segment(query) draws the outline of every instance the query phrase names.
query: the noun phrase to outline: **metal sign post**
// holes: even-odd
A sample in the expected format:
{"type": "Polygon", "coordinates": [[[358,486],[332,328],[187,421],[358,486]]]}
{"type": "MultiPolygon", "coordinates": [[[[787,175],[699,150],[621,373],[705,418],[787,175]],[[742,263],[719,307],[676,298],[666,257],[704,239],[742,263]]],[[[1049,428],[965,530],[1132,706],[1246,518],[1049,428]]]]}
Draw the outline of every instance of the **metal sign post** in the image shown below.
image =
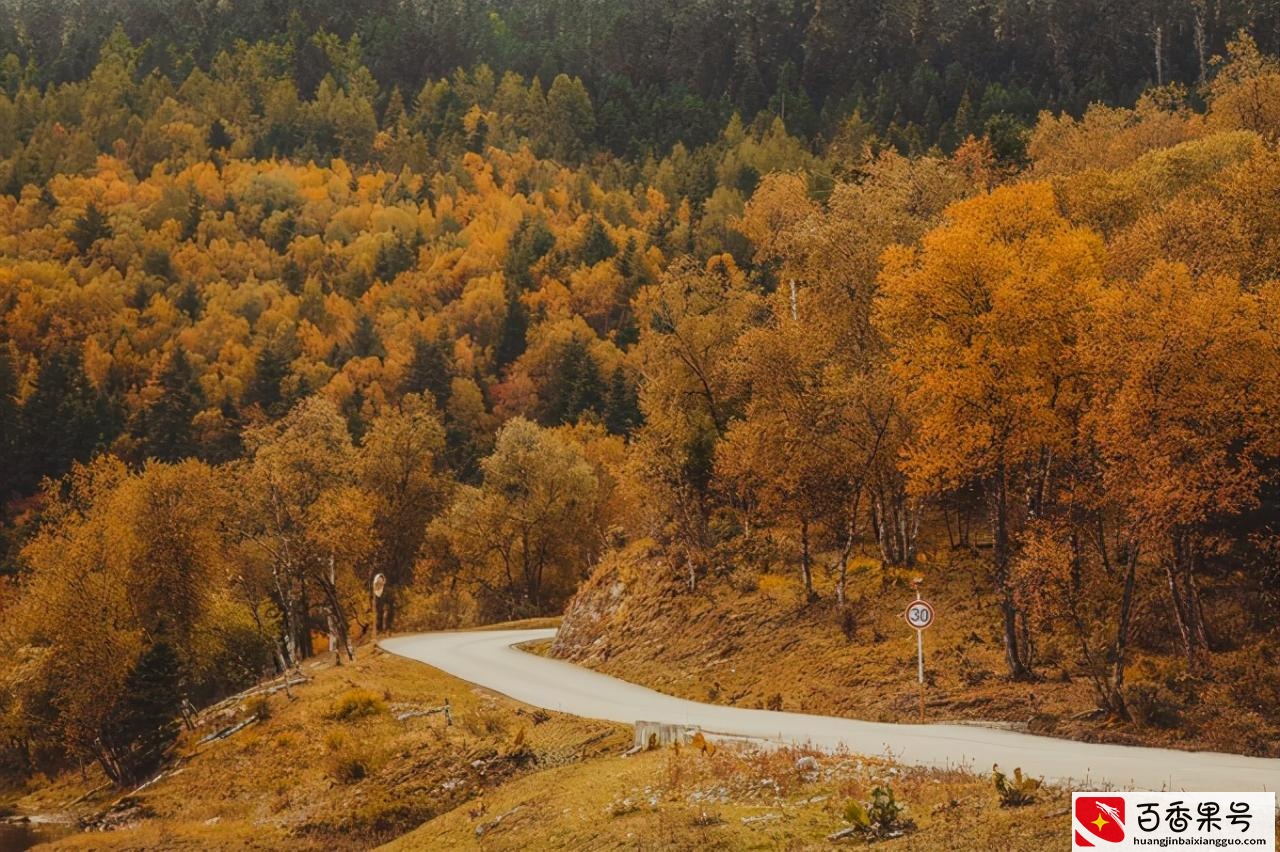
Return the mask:
{"type": "Polygon", "coordinates": [[[922,686],[924,682],[923,653],[923,630],[917,630],[918,670],[918,681],[922,686]]]}
{"type": "Polygon", "coordinates": [[[378,601],[384,593],[386,582],[385,574],[380,573],[376,573],[373,578],[371,583],[372,599],[372,617],[373,639],[373,649],[371,649],[371,656],[377,645],[378,623],[378,601]]]}
{"type": "Polygon", "coordinates": [[[924,690],[923,633],[934,621],[934,610],[931,604],[923,599],[919,590],[922,579],[918,578],[912,583],[916,590],[916,599],[907,608],[904,617],[910,626],[916,630],[917,640],[918,670],[918,680],[920,700],[920,719],[924,721],[924,690]]]}

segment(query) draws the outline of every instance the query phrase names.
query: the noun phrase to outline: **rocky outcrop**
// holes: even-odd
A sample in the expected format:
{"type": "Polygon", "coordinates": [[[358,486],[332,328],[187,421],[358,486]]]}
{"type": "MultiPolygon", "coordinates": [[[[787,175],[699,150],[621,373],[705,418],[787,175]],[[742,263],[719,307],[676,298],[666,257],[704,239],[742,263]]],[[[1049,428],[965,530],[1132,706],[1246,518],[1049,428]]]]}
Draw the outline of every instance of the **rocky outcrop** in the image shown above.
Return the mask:
{"type": "Polygon", "coordinates": [[[653,618],[662,607],[662,598],[678,596],[681,588],[650,540],[644,540],[607,555],[567,605],[558,634],[550,652],[551,656],[593,666],[604,663],[618,647],[627,647],[628,639],[651,628],[653,618]]]}

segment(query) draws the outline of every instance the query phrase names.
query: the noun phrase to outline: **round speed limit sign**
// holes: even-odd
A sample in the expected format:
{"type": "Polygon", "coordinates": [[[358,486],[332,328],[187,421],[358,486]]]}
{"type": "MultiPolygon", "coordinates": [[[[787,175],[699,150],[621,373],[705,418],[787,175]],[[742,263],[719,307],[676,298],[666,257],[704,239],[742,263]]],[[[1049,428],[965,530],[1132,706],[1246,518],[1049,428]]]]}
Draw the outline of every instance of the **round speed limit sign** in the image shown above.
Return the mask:
{"type": "Polygon", "coordinates": [[[917,600],[910,604],[904,616],[910,626],[918,630],[923,630],[931,626],[934,619],[934,610],[931,604],[923,600],[917,600]]]}

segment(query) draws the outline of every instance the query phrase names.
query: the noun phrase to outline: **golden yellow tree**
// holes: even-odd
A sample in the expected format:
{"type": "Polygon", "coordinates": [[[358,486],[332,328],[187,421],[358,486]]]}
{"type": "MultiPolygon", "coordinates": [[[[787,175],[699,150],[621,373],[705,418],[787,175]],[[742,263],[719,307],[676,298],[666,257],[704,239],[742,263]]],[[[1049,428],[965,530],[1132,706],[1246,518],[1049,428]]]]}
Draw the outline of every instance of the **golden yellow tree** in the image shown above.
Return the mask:
{"type": "Polygon", "coordinates": [[[1232,548],[1234,519],[1258,505],[1265,461],[1274,451],[1275,430],[1270,417],[1280,370],[1274,323],[1268,322],[1268,301],[1229,277],[1194,277],[1181,265],[1159,264],[1141,280],[1110,287],[1100,302],[1098,326],[1089,339],[1101,393],[1093,418],[1107,496],[1163,571],[1187,661],[1193,673],[1205,672],[1211,639],[1202,608],[1198,577],[1209,562],[1232,548]]]}
{"type": "Polygon", "coordinates": [[[944,225],[926,235],[919,249],[896,248],[887,253],[875,320],[893,350],[892,370],[906,385],[907,400],[919,425],[903,462],[917,493],[933,493],[965,485],[982,486],[988,498],[996,590],[1001,600],[1002,628],[1009,674],[1016,679],[1030,676],[1029,650],[1019,641],[1020,625],[1009,574],[1021,523],[1042,512],[1056,464],[1071,451],[1076,419],[1086,391],[1078,347],[1100,289],[1102,242],[1095,234],[1070,224],[1059,213],[1051,187],[1041,182],[1005,187],[948,208],[944,225]]]}
{"type": "Polygon", "coordinates": [[[409,394],[402,399],[398,407],[386,411],[374,420],[358,452],[358,475],[360,484],[373,501],[373,551],[368,570],[359,573],[366,586],[377,572],[387,578],[387,592],[377,600],[375,616],[378,630],[392,630],[398,602],[404,590],[413,580],[413,568],[420,554],[428,523],[444,508],[452,483],[443,466],[445,442],[444,428],[431,397],[409,394]]]}
{"type": "Polygon", "coordinates": [[[758,318],[760,302],[731,258],[720,255],[701,267],[690,260],[679,263],[656,285],[643,289],[637,298],[637,314],[642,324],[636,362],[643,379],[640,400],[646,424],[635,434],[629,471],[647,497],[644,514],[637,525],[671,546],[692,587],[705,566],[712,544],[709,523],[715,502],[713,483],[715,447],[742,405],[740,389],[733,382],[731,357],[739,333],[758,318]]]}

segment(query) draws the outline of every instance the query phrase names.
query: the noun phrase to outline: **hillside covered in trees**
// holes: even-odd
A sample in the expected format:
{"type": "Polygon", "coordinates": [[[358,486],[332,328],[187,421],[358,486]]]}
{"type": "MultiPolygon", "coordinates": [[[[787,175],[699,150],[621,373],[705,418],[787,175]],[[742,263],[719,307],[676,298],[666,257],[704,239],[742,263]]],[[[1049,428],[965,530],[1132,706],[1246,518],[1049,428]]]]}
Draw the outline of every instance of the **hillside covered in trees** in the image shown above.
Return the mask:
{"type": "MultiPolygon", "coordinates": [[[[1133,2],[988,0],[960,4],[929,0],[694,0],[373,0],[356,4],[324,0],[302,4],[237,0],[105,0],[87,9],[79,0],[6,0],[0,4],[0,56],[12,53],[0,76],[8,87],[73,83],[91,77],[100,47],[117,25],[140,49],[138,71],[182,82],[196,69],[209,70],[239,43],[269,39],[302,98],[316,91],[329,69],[332,47],[354,39],[379,91],[366,93],[380,117],[396,92],[409,102],[427,83],[485,65],[500,79],[508,71],[549,84],[559,73],[581,78],[597,108],[594,123],[573,126],[594,148],[630,156],[663,155],[675,142],[696,146],[713,140],[734,110],[748,117],[763,109],[785,117],[794,133],[831,141],[854,110],[895,144],[921,151],[936,142],[949,150],[971,134],[994,130],[1008,142],[1013,126],[1032,124],[1040,108],[1081,112],[1092,103],[1131,104],[1148,86],[1204,84],[1212,72],[1211,61],[1242,28],[1249,29],[1265,52],[1280,50],[1280,7],[1272,0],[1137,0],[1133,2]]],[[[306,140],[286,134],[259,140],[254,153],[288,155],[306,140]]]]}
{"type": "Polygon", "coordinates": [[[743,576],[793,575],[825,629],[840,632],[861,595],[849,578],[861,566],[944,572],[946,550],[971,555],[975,589],[1011,684],[1045,677],[1045,648],[1111,720],[1136,721],[1127,671],[1136,653],[1163,655],[1181,689],[1216,678],[1216,658],[1247,638],[1261,649],[1252,699],[1275,723],[1280,617],[1276,477],[1280,446],[1280,81],[1275,14],[1266,4],[1090,4],[772,3],[381,3],[275,15],[275,5],[121,3],[84,16],[78,3],[0,3],[0,247],[0,495],[4,500],[0,635],[0,773],[15,779],[92,761],[120,786],[143,780],[165,757],[183,701],[199,707],[325,649],[347,662],[369,631],[459,626],[559,613],[596,566],[631,555],[688,594],[743,576]],[[1136,617],[1157,608],[1168,614],[1168,635],[1135,629],[1136,617]],[[379,572],[390,590],[371,614],[368,583],[379,572]]]}

